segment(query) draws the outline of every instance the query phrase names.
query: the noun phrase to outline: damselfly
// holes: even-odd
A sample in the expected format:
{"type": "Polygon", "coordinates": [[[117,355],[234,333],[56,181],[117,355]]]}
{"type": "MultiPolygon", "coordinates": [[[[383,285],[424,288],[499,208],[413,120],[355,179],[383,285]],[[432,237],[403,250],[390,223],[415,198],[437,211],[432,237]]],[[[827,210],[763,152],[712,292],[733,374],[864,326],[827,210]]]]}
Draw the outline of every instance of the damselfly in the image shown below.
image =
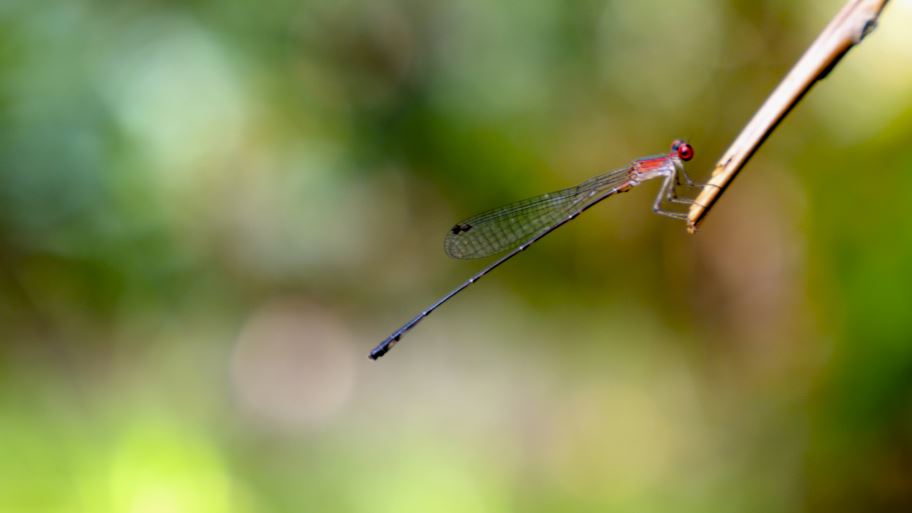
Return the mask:
{"type": "Polygon", "coordinates": [[[686,221],[687,213],[664,209],[665,204],[691,204],[693,200],[677,197],[677,186],[700,187],[691,180],[684,170],[683,162],[691,160],[694,154],[693,146],[682,140],[674,140],[670,153],[635,159],[625,167],[596,176],[574,187],[526,199],[484,212],[456,224],[449,230],[444,245],[446,253],[452,257],[462,259],[482,258],[508,250],[512,250],[439,299],[376,346],[370,353],[371,360],[382,356],[398,343],[403,335],[440,306],[488,273],[594,205],[617,193],[626,192],[647,180],[663,177],[663,183],[653,205],[653,212],[686,221]]]}

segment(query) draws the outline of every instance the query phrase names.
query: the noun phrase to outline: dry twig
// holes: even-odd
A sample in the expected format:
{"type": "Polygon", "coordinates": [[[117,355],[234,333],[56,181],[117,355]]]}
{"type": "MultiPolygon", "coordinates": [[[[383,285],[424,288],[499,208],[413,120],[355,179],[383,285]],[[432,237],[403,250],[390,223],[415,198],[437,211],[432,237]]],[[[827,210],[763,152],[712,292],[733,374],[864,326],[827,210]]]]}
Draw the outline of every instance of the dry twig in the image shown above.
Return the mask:
{"type": "Polygon", "coordinates": [[[801,99],[816,81],[823,79],[847,52],[875,28],[877,19],[889,0],[850,0],[823,31],[745,127],[717,164],[707,185],[698,196],[688,212],[687,226],[690,233],[694,233],[696,228],[736,175],[786,115],[801,99]]]}

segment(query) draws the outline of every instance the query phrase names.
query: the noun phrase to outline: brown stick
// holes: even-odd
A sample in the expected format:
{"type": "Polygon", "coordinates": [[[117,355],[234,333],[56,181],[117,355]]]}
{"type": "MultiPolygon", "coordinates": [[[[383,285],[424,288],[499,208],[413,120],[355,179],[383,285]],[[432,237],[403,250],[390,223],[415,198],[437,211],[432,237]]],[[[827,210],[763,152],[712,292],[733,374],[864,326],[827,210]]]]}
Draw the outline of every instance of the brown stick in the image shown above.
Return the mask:
{"type": "Polygon", "coordinates": [[[737,174],[781,121],[817,81],[823,79],[847,52],[875,28],[877,19],[889,0],[850,0],[818,37],[745,127],[716,165],[711,178],[691,206],[688,214],[687,228],[690,233],[694,233],[697,227],[737,174]]]}

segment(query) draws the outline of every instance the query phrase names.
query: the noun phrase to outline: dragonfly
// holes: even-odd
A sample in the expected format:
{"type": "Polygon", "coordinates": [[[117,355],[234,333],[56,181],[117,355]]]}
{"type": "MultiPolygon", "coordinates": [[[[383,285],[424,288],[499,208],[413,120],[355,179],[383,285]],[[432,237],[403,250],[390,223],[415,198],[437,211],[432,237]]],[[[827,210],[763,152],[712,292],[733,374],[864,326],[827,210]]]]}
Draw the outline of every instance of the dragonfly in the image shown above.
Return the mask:
{"type": "Polygon", "coordinates": [[[486,211],[455,224],[447,233],[444,243],[445,252],[451,257],[459,259],[476,259],[510,251],[440,298],[381,342],[370,352],[369,357],[377,361],[400,341],[403,335],[445,303],[492,271],[558,228],[568,223],[593,206],[614,195],[626,192],[648,180],[662,178],[663,182],[653,204],[653,212],[676,219],[686,220],[687,213],[664,207],[673,204],[691,205],[694,200],[678,196],[678,187],[700,188],[704,186],[695,182],[686,174],[683,163],[692,160],[695,151],[688,142],[678,139],[673,142],[670,152],[636,159],[624,167],[601,174],[573,187],[529,198],[486,211]]]}

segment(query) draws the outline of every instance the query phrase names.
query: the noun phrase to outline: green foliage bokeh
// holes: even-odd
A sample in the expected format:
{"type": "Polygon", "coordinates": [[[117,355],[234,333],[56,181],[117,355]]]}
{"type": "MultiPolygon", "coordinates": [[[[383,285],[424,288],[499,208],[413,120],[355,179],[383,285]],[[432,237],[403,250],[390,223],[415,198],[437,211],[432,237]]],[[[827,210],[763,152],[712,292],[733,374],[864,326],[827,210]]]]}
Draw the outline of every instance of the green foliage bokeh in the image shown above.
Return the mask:
{"type": "Polygon", "coordinates": [[[464,0],[107,2],[100,0],[10,1],[0,10],[0,512],[295,512],[898,511],[912,509],[912,154],[912,4],[891,1],[877,30],[804,99],[756,155],[694,235],[650,211],[652,183],[596,207],[457,298],[416,329],[388,357],[371,363],[366,352],[388,333],[482,265],[446,260],[441,239],[453,222],[489,207],[576,183],[686,137],[698,151],[689,174],[704,179],[726,146],[843,2],[464,0]]]}

